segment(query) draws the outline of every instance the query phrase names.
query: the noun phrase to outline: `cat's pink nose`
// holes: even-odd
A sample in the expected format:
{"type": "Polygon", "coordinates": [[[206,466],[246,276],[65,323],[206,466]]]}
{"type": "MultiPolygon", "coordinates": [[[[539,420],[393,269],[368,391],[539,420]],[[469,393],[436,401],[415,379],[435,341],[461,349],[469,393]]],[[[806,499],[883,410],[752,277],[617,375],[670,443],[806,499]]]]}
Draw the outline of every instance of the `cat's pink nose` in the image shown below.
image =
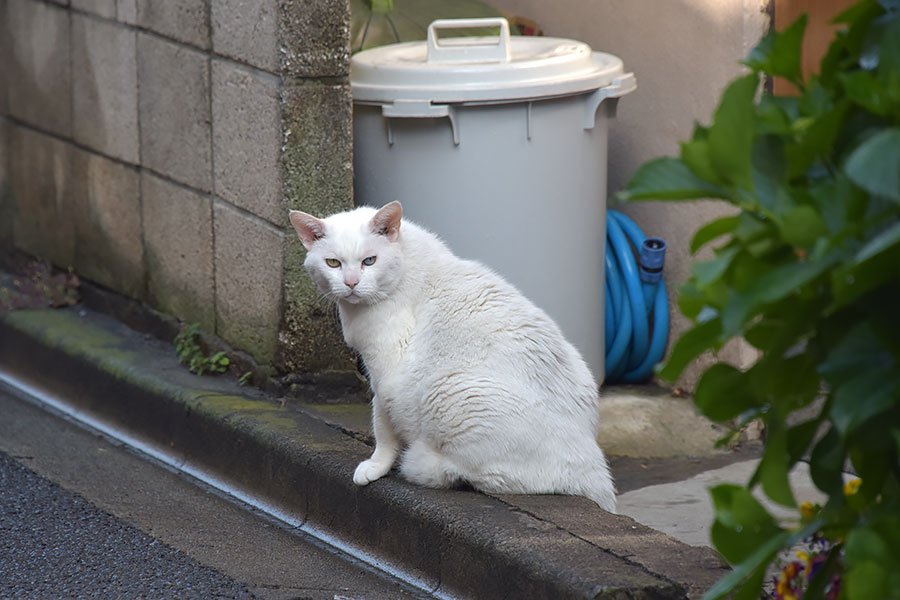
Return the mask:
{"type": "Polygon", "coordinates": [[[346,280],[345,278],[344,284],[351,289],[355,288],[359,282],[359,280],[346,280]]]}

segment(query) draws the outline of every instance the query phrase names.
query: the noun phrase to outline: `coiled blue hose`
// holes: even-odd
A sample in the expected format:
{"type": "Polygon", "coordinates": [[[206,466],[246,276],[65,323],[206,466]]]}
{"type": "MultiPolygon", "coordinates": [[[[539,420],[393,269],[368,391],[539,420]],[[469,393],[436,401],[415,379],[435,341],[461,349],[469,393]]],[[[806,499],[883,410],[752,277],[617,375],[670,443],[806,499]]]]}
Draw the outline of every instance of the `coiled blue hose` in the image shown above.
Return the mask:
{"type": "Polygon", "coordinates": [[[647,238],[636,224],[621,212],[609,210],[607,216],[605,315],[606,383],[643,381],[651,377],[655,365],[662,359],[668,340],[669,321],[667,292],[662,273],[666,242],[658,238],[647,238]],[[639,249],[640,262],[635,261],[635,249],[639,249]]]}

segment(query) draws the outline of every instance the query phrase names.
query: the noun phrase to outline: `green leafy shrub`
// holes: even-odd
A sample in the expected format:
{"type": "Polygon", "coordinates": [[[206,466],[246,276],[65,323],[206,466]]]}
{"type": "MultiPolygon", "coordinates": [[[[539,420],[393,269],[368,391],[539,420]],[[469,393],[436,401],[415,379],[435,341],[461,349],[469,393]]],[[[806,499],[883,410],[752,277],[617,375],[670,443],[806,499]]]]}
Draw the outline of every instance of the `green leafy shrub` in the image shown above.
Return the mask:
{"type": "Polygon", "coordinates": [[[712,530],[712,543],[735,568],[706,597],[758,598],[767,567],[783,549],[813,536],[829,541],[803,598],[833,596],[837,576],[841,598],[900,598],[900,286],[900,0],[864,0],[837,17],[842,25],[815,76],[802,80],[800,50],[806,21],[803,17],[782,32],[770,32],[744,61],[751,71],[726,87],[710,126],[696,126],[692,139],[681,144],[680,157],[652,160],[638,170],[621,196],[628,200],[718,198],[735,205],[737,213],[702,226],[691,239],[691,252],[717,241],[714,259],[693,264],[692,276],[680,289],[678,305],[696,324],[678,340],[659,375],[672,381],[702,351],[719,349],[727,340],[740,335],[762,352],[760,358],[745,372],[719,362],[706,370],[696,386],[695,405],[711,420],[742,425],[759,417],[767,426],[763,458],[747,487],[723,485],[711,489],[716,515],[712,530]],[[787,477],[792,466],[808,456],[813,483],[829,497],[824,506],[801,514],[787,477]],[[799,510],[795,523],[778,522],[749,492],[758,485],[776,503],[799,510]],[[797,96],[776,96],[758,91],[764,76],[779,76],[794,84],[797,96]],[[854,494],[845,494],[842,473],[849,463],[862,480],[854,494]],[[824,397],[813,418],[799,422],[790,415],[824,397]]]}
{"type": "Polygon", "coordinates": [[[176,352],[180,362],[188,367],[191,372],[201,376],[207,373],[225,373],[229,367],[230,361],[225,352],[221,351],[207,356],[201,343],[198,322],[188,327],[182,327],[175,338],[176,352]]]}

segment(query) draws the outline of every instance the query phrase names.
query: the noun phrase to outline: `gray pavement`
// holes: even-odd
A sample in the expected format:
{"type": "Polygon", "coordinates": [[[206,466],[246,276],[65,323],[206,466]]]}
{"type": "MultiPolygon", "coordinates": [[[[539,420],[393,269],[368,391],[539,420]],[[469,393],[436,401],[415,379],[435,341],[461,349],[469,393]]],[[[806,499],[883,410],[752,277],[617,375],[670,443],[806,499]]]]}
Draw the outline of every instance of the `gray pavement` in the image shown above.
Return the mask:
{"type": "MultiPolygon", "coordinates": [[[[695,546],[711,546],[710,531],[714,516],[714,511],[708,490],[715,485],[726,483],[743,485],[750,480],[758,464],[758,459],[737,462],[717,468],[702,471],[693,476],[677,481],[644,487],[626,492],[618,497],[618,507],[619,511],[646,525],[663,532],[687,544],[695,546]]],[[[826,498],[812,483],[807,463],[798,463],[790,474],[790,482],[798,503],[809,501],[815,503],[824,503],[826,498]]],[[[769,501],[757,487],[754,495],[773,515],[786,521],[796,518],[796,513],[769,501]]]]}
{"type": "Polygon", "coordinates": [[[200,564],[187,555],[94,506],[87,501],[29,470],[4,453],[0,453],[0,554],[0,598],[143,598],[147,599],[182,598],[253,598],[246,586],[200,564]]]}
{"type": "Polygon", "coordinates": [[[0,598],[239,598],[325,600],[380,600],[428,597],[355,561],[257,513],[106,439],[0,390],[0,526],[0,598]]]}

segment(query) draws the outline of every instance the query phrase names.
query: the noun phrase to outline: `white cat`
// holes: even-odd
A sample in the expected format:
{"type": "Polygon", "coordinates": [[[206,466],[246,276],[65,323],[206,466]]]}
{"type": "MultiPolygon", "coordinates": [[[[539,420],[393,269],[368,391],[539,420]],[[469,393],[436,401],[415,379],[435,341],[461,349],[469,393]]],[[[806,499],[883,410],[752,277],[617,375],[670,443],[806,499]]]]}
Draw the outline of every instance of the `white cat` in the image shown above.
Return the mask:
{"type": "Polygon", "coordinates": [[[586,496],[608,511],[615,511],[614,487],[603,451],[597,445],[598,389],[587,365],[551,319],[503,279],[479,263],[458,258],[433,234],[401,217],[401,205],[395,201],[378,210],[366,206],[321,219],[293,210],[289,217],[308,253],[304,265],[323,296],[337,302],[346,343],[360,354],[371,378],[375,452],[355,469],[354,482],[363,486],[387,474],[400,454],[400,473],[408,480],[428,487],[447,487],[462,481],[490,493],[556,493],[586,496]]]}

